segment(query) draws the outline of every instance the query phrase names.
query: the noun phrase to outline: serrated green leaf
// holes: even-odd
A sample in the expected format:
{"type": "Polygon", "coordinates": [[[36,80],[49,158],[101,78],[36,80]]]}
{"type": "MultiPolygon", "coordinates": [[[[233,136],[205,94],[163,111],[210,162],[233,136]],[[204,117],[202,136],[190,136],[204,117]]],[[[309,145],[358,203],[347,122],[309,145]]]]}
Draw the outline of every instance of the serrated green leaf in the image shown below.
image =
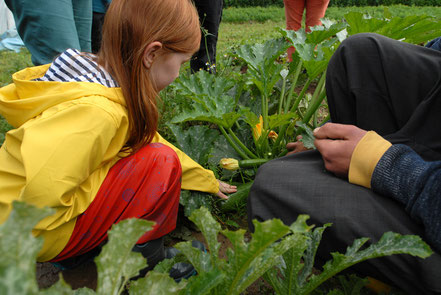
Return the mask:
{"type": "Polygon", "coordinates": [[[203,273],[212,270],[213,266],[211,262],[211,258],[209,253],[204,252],[199,249],[192,246],[192,241],[182,242],[175,245],[174,247],[182,252],[186,256],[189,261],[195,268],[198,273],[203,273]]]}
{"type": "Polygon", "coordinates": [[[404,17],[387,17],[387,13],[385,14],[388,19],[384,20],[375,18],[369,18],[364,16],[360,13],[355,12],[351,12],[345,15],[345,19],[349,25],[348,30],[349,35],[353,35],[358,33],[367,32],[377,33],[393,39],[400,40],[410,43],[417,44],[423,43],[441,35],[441,21],[430,16],[424,15],[412,15],[404,17]]]}
{"type": "Polygon", "coordinates": [[[176,283],[168,274],[159,273],[154,271],[151,271],[147,273],[146,277],[139,279],[135,282],[131,282],[129,290],[131,295],[166,295],[177,294],[183,290],[186,287],[187,283],[184,279],[180,283],[176,283]]]}
{"type": "Polygon", "coordinates": [[[202,208],[195,210],[189,219],[194,222],[201,231],[208,245],[212,261],[217,261],[218,259],[220,244],[217,239],[217,237],[221,229],[220,225],[216,222],[210,213],[207,208],[202,207],[202,208]]]}
{"type": "MultiPolygon", "coordinates": [[[[0,268],[0,294],[6,294],[10,295],[21,294],[37,294],[38,289],[34,276],[33,278],[29,276],[29,270],[26,272],[20,272],[23,267],[19,267],[15,265],[12,265],[8,267],[2,265],[0,268]]],[[[32,261],[23,260],[23,264],[32,264],[32,261]]],[[[35,261],[34,264],[35,267],[35,261]]]]}
{"type": "Polygon", "coordinates": [[[266,43],[246,44],[239,47],[236,52],[236,55],[243,60],[254,70],[259,72],[263,72],[269,69],[277,58],[284,52],[285,52],[289,45],[285,40],[281,39],[275,39],[264,42],[266,43]]]}
{"type": "Polygon", "coordinates": [[[239,113],[243,116],[243,120],[249,125],[252,127],[255,127],[259,122],[259,117],[253,112],[248,108],[241,108],[240,112],[239,113]]]}
{"type": "Polygon", "coordinates": [[[214,145],[214,147],[209,158],[208,162],[216,166],[219,164],[220,159],[225,158],[232,158],[239,159],[240,157],[237,152],[233,149],[224,136],[220,136],[215,140],[214,145]]]}
{"type": "Polygon", "coordinates": [[[293,222],[290,226],[290,230],[294,233],[305,233],[310,232],[310,230],[315,226],[313,225],[309,225],[305,222],[309,219],[309,216],[304,214],[300,214],[297,218],[295,222],[293,222]]]}
{"type": "Polygon", "coordinates": [[[326,228],[330,226],[330,224],[326,224],[321,227],[315,228],[313,232],[308,232],[306,235],[308,236],[306,252],[305,250],[303,257],[304,265],[301,271],[298,276],[298,285],[301,287],[307,283],[306,280],[311,274],[314,265],[315,257],[319,244],[322,238],[323,233],[326,228]]]}
{"type": "Polygon", "coordinates": [[[329,20],[328,21],[322,20],[322,23],[325,25],[311,27],[311,32],[307,34],[306,38],[306,42],[308,43],[315,44],[319,44],[328,39],[335,37],[337,33],[341,32],[343,30],[347,27],[347,23],[341,22],[337,23],[333,21],[329,20]]]}
{"type": "Polygon", "coordinates": [[[135,276],[141,268],[146,267],[146,262],[140,253],[136,253],[132,251],[133,246],[142,234],[152,229],[154,222],[141,219],[136,219],[132,218],[120,222],[112,227],[108,234],[108,242],[103,248],[99,256],[95,260],[97,267],[98,273],[97,294],[104,294],[108,295],[115,294],[119,294],[123,286],[130,278],[135,276]]]}
{"type": "Polygon", "coordinates": [[[297,277],[300,271],[303,267],[301,260],[302,256],[308,245],[308,240],[306,236],[300,234],[296,234],[291,237],[295,242],[295,243],[290,249],[285,252],[281,258],[283,263],[279,263],[278,267],[274,267],[265,273],[264,278],[269,281],[274,288],[277,294],[289,295],[291,294],[295,295],[295,292],[298,288],[298,281],[297,277]]]}
{"type": "Polygon", "coordinates": [[[307,149],[315,149],[314,140],[315,142],[315,137],[314,137],[312,129],[306,124],[300,121],[298,121],[297,123],[296,121],[296,126],[300,128],[301,131],[300,134],[302,137],[300,140],[304,145],[307,149]]]}
{"type": "Polygon", "coordinates": [[[202,207],[205,207],[211,210],[212,208],[212,197],[210,194],[202,192],[182,190],[181,192],[180,199],[180,203],[184,208],[184,213],[187,217],[191,215],[193,211],[202,207]]]}
{"type": "Polygon", "coordinates": [[[171,120],[171,123],[179,123],[194,120],[210,122],[229,129],[237,120],[241,116],[234,112],[236,104],[234,97],[227,95],[227,93],[234,85],[234,81],[228,78],[209,74],[205,71],[199,71],[198,73],[188,76],[183,76],[176,80],[172,85],[177,89],[179,93],[193,100],[183,111],[183,112],[171,120]]]}
{"type": "Polygon", "coordinates": [[[41,237],[37,239],[30,233],[38,222],[53,212],[53,210],[45,208],[41,209],[25,203],[14,201],[12,204],[13,208],[6,222],[0,225],[0,252],[2,256],[0,260],[0,294],[33,294],[37,292],[38,288],[35,277],[37,255],[43,244],[41,237]]]}
{"type": "Polygon", "coordinates": [[[253,181],[247,183],[246,184],[238,185],[237,190],[236,192],[230,195],[229,196],[228,200],[227,200],[223,203],[221,207],[223,211],[228,211],[243,207],[244,204],[246,204],[246,200],[249,194],[249,192],[253,183],[253,181]]]}
{"type": "Polygon", "coordinates": [[[284,67],[283,65],[275,62],[275,61],[281,54],[285,52],[289,45],[284,39],[276,39],[274,40],[270,40],[262,44],[249,44],[243,45],[236,51],[236,55],[247,63],[248,67],[248,72],[251,76],[251,80],[257,87],[263,96],[269,97],[276,83],[280,78],[280,74],[284,67]]]}
{"type": "Polygon", "coordinates": [[[396,233],[386,232],[376,244],[372,244],[367,248],[361,251],[360,249],[366,242],[368,238],[362,238],[354,241],[353,245],[347,249],[345,255],[338,253],[332,253],[333,259],[329,261],[324,265],[323,270],[319,275],[312,275],[306,285],[298,291],[298,294],[308,294],[329,278],[349,267],[357,263],[370,259],[395,254],[408,254],[419,257],[424,258],[428,257],[433,253],[429,246],[418,236],[403,236],[396,233]]]}
{"type": "Polygon", "coordinates": [[[381,28],[381,27],[385,26],[387,22],[385,20],[381,20],[376,18],[366,18],[362,13],[356,12],[350,12],[344,16],[345,19],[349,26],[347,29],[350,36],[358,33],[369,32],[375,32],[381,28]]]}
{"type": "Polygon", "coordinates": [[[196,276],[189,278],[188,283],[185,290],[181,293],[187,295],[196,295],[213,294],[212,291],[214,288],[223,282],[225,276],[222,272],[217,269],[214,269],[208,272],[200,273],[196,276]]]}
{"type": "Polygon", "coordinates": [[[176,138],[177,143],[179,148],[191,158],[197,162],[201,165],[205,165],[208,161],[209,155],[213,147],[214,142],[219,135],[218,131],[214,129],[210,129],[208,126],[202,125],[191,126],[186,130],[184,130],[179,126],[172,124],[166,124],[171,130],[176,138]]]}
{"type": "Polygon", "coordinates": [[[287,113],[281,114],[277,114],[271,115],[268,117],[269,121],[268,125],[269,127],[269,129],[274,129],[283,125],[290,123],[290,120],[296,116],[296,114],[294,113],[289,112],[287,113]]]}
{"type": "Polygon", "coordinates": [[[253,221],[255,229],[251,240],[247,245],[244,241],[244,231],[240,230],[233,232],[227,230],[221,231],[232,243],[233,249],[228,249],[227,253],[229,265],[228,271],[226,270],[227,276],[226,281],[228,285],[228,290],[227,294],[238,294],[241,292],[271,267],[272,267],[277,260],[277,256],[283,254],[289,247],[284,242],[272,246],[273,243],[280,239],[289,232],[289,228],[280,221],[275,219],[266,221],[261,223],[253,221]]]}

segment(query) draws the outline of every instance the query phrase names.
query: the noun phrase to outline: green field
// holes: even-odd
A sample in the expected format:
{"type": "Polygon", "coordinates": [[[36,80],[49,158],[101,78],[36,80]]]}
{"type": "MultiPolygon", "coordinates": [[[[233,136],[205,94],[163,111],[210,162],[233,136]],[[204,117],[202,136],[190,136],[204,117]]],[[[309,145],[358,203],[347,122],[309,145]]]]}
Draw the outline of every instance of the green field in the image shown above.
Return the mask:
{"type": "MultiPolygon", "coordinates": [[[[222,62],[223,56],[229,52],[231,47],[248,43],[258,43],[276,37],[280,36],[276,29],[285,27],[285,20],[284,9],[279,7],[259,7],[237,8],[232,7],[224,9],[222,22],[220,28],[218,46],[218,61],[222,62]]],[[[394,16],[420,15],[425,14],[440,18],[441,16],[441,7],[412,7],[400,5],[386,7],[381,6],[375,7],[329,7],[325,17],[336,20],[342,19],[344,15],[350,11],[356,11],[369,14],[374,17],[382,17],[384,13],[385,7],[394,16]]],[[[0,87],[8,84],[12,81],[11,74],[25,67],[33,65],[30,61],[30,56],[25,48],[19,54],[9,51],[0,51],[0,87]]]]}

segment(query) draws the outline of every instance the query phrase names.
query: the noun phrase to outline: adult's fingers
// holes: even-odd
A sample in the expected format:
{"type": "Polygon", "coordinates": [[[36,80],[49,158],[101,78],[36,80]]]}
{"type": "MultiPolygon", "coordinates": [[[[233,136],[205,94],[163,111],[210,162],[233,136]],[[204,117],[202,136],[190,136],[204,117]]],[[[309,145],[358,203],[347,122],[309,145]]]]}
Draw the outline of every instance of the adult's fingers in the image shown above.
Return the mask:
{"type": "Polygon", "coordinates": [[[314,136],[318,139],[323,139],[327,138],[332,139],[346,139],[352,135],[352,134],[358,130],[362,130],[357,127],[353,125],[340,124],[336,123],[328,123],[314,130],[314,136]]]}

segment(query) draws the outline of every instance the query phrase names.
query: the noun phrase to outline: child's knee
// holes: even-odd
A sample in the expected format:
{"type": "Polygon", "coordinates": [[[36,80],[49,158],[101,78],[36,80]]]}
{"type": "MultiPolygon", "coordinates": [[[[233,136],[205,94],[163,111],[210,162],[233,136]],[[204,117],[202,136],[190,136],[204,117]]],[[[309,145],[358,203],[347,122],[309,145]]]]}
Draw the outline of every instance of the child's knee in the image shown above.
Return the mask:
{"type": "Polygon", "coordinates": [[[137,152],[137,156],[138,160],[142,163],[144,167],[148,166],[155,170],[159,173],[166,172],[172,176],[181,177],[181,166],[179,158],[175,151],[171,148],[161,143],[150,143],[145,146],[137,152]]]}

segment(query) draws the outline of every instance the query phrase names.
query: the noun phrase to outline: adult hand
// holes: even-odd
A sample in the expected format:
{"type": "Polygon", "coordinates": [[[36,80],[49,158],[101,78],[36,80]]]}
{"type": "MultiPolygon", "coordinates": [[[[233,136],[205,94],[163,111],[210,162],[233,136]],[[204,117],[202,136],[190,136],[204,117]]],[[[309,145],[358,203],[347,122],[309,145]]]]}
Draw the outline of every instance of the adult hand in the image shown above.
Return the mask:
{"type": "Polygon", "coordinates": [[[296,137],[297,141],[288,143],[286,146],[287,149],[290,150],[287,154],[287,155],[296,153],[308,150],[300,140],[303,137],[300,135],[296,137]]]}
{"type": "Polygon", "coordinates": [[[360,139],[368,132],[355,126],[332,123],[328,123],[320,127],[315,129],[314,132],[315,139],[314,144],[321,154],[325,164],[326,169],[341,177],[347,177],[350,163],[353,152],[360,139]]]}
{"type": "Polygon", "coordinates": [[[227,194],[233,193],[237,191],[237,186],[230,185],[222,181],[218,180],[219,184],[219,191],[215,194],[219,197],[223,199],[228,199],[228,196],[223,193],[229,193],[227,194]]]}

